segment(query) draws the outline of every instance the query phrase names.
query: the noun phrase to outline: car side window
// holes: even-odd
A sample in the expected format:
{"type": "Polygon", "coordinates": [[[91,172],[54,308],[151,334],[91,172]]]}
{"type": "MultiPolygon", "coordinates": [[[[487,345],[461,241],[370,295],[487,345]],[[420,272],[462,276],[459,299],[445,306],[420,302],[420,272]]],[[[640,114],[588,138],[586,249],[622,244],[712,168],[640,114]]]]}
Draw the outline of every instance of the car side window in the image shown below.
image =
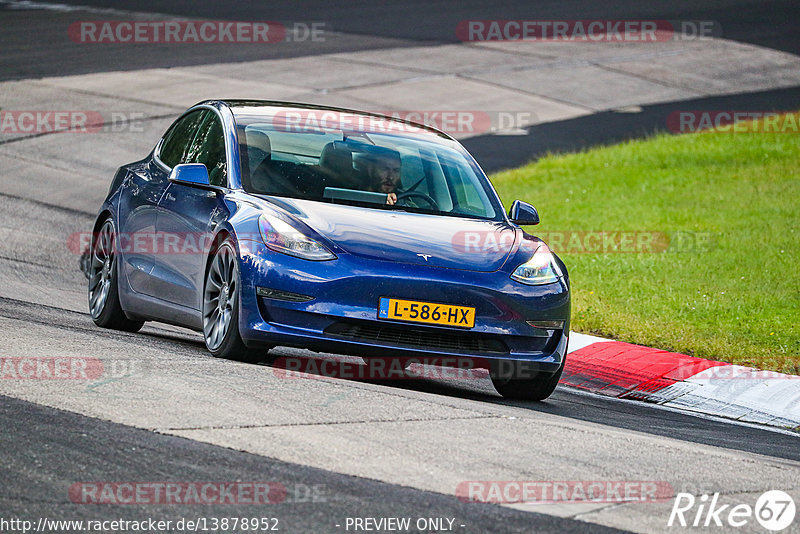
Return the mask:
{"type": "Polygon", "coordinates": [[[177,121],[173,124],[165,135],[160,151],[159,157],[162,162],[169,167],[173,167],[180,163],[185,163],[184,158],[188,148],[197,131],[198,127],[206,115],[207,110],[195,110],[177,121]]]}
{"type": "Polygon", "coordinates": [[[204,119],[198,130],[197,134],[190,146],[185,159],[185,163],[204,163],[208,170],[210,184],[223,187],[227,186],[226,163],[226,154],[223,130],[220,119],[213,112],[209,112],[204,119]]]}

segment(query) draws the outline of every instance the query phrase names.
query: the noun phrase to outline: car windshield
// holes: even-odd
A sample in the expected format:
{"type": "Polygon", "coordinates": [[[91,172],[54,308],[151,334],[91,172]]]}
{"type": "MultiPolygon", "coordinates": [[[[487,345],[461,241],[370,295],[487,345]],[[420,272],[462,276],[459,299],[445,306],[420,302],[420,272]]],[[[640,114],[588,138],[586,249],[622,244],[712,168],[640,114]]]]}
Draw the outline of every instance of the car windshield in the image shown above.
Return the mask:
{"type": "Polygon", "coordinates": [[[397,121],[352,113],[314,109],[241,107],[233,109],[236,120],[243,188],[250,193],[298,198],[324,202],[350,204],[379,209],[393,209],[449,216],[502,220],[502,208],[486,177],[465,150],[456,142],[434,132],[397,121]]]}

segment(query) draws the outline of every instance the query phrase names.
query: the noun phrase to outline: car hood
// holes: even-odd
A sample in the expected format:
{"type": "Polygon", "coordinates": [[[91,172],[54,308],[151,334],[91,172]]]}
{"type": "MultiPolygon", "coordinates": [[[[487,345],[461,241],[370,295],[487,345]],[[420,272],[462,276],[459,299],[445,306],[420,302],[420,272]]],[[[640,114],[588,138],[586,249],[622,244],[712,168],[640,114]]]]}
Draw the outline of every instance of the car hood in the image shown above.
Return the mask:
{"type": "Polygon", "coordinates": [[[513,249],[517,237],[515,228],[504,222],[490,221],[412,213],[396,210],[373,209],[280,197],[264,197],[349,253],[372,259],[475,271],[492,272],[500,269],[513,249]]]}

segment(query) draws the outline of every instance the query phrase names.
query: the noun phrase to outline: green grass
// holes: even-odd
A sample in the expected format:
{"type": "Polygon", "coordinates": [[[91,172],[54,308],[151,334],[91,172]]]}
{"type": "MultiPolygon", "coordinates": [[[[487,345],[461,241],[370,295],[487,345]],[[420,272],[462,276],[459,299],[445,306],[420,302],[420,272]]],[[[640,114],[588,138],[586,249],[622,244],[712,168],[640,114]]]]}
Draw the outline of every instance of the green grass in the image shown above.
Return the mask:
{"type": "Polygon", "coordinates": [[[527,228],[528,232],[552,237],[554,232],[624,231],[661,232],[671,239],[665,251],[646,253],[575,253],[576,247],[551,245],[570,269],[573,295],[572,329],[706,358],[800,375],[800,133],[703,133],[678,135],[662,135],[574,154],[550,155],[524,167],[495,174],[491,179],[507,206],[516,198],[532,202],[540,212],[541,225],[527,228]],[[710,238],[693,246],[691,237],[710,238]]]}

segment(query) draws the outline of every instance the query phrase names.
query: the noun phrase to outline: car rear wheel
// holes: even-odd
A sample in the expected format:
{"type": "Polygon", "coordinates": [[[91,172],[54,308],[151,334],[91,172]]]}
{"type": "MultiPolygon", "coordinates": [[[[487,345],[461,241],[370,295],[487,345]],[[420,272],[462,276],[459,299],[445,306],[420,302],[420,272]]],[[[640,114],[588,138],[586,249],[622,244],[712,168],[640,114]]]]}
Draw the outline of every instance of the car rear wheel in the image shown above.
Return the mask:
{"type": "Polygon", "coordinates": [[[104,221],[99,233],[93,237],[88,264],[88,297],[90,313],[94,322],[101,327],[131,332],[135,332],[141,329],[145,322],[131,320],[125,314],[121,306],[119,299],[116,245],[116,234],[113,221],[110,217],[104,221]]]}
{"type": "Polygon", "coordinates": [[[266,351],[259,351],[247,348],[240,335],[238,326],[240,290],[240,278],[238,266],[238,259],[232,239],[227,238],[216,250],[210,261],[204,287],[203,302],[203,333],[207,348],[213,356],[252,363],[257,363],[267,358],[266,351]]]}
{"type": "Polygon", "coordinates": [[[556,373],[548,374],[540,373],[535,376],[523,378],[513,378],[503,375],[509,373],[498,373],[496,369],[491,370],[491,380],[496,390],[505,398],[520,400],[527,400],[540,401],[546,399],[553,393],[557,386],[563,371],[565,363],[565,358],[560,367],[556,373]]]}

